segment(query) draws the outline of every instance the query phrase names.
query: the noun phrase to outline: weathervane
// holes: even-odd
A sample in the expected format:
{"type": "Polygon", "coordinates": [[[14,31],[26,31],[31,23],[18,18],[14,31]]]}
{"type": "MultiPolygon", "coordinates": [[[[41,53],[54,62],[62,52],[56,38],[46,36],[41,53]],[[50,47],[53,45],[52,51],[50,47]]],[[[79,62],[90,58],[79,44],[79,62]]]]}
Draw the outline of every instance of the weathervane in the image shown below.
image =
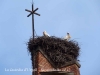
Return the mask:
{"type": "Polygon", "coordinates": [[[41,15],[35,12],[39,9],[37,7],[34,11],[33,0],[32,1],[32,11],[27,9],[24,10],[31,13],[30,14],[26,16],[29,17],[31,14],[32,16],[32,25],[33,37],[33,41],[34,39],[34,14],[38,15],[39,16],[41,15]]]}

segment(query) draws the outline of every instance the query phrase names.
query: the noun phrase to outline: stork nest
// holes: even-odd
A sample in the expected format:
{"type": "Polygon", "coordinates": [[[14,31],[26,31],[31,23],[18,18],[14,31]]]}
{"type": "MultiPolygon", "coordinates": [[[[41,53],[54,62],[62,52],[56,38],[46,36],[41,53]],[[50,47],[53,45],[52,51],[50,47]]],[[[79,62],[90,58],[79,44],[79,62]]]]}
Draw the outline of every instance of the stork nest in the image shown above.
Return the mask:
{"type": "MultiPolygon", "coordinates": [[[[38,37],[34,38],[34,41],[33,38],[30,38],[28,44],[28,50],[31,54],[31,57],[33,57],[33,53],[39,52],[38,51],[37,47],[38,48],[39,47],[49,59],[50,60],[57,66],[59,66],[63,65],[67,62],[73,60],[77,60],[77,59],[79,55],[80,48],[77,42],[73,40],[68,41],[64,40],[61,38],[56,37],[52,36],[51,37],[47,37],[41,36],[43,37],[38,37]]],[[[32,60],[33,62],[33,59],[32,60]]]]}

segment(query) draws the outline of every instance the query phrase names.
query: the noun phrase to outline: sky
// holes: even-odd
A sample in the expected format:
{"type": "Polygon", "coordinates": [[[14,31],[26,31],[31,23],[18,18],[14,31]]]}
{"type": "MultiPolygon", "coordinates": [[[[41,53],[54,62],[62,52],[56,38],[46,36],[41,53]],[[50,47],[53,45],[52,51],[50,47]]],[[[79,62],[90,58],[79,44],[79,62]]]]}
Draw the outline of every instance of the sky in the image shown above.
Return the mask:
{"type": "MultiPolygon", "coordinates": [[[[80,55],[78,59],[80,60],[81,67],[80,70],[81,75],[100,75],[100,63],[99,65],[100,59],[99,60],[100,54],[100,30],[100,0],[34,0],[34,8],[40,8],[36,12],[42,15],[40,16],[34,15],[35,21],[35,27],[36,35],[38,36],[42,36],[42,33],[45,29],[51,36],[62,37],[66,36],[66,33],[69,32],[72,40],[76,40],[81,48],[80,51],[80,55]]],[[[31,58],[27,50],[27,46],[26,44],[29,40],[29,39],[32,35],[32,21],[31,17],[27,17],[27,16],[29,13],[30,12],[26,12],[25,9],[31,9],[32,0],[0,0],[0,75],[31,75],[31,71],[16,71],[18,72],[12,71],[8,71],[6,70],[13,69],[27,69],[25,68],[31,69],[32,67],[31,62],[31,58]]]]}

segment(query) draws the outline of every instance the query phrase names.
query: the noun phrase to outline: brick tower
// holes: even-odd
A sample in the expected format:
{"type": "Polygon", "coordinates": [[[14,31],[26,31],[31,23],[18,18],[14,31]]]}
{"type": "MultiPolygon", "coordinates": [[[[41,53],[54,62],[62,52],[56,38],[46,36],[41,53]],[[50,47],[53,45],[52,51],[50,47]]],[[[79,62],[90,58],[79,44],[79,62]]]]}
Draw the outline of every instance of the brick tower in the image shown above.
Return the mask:
{"type": "Polygon", "coordinates": [[[29,40],[28,45],[28,51],[29,51],[31,55],[32,65],[33,70],[32,75],[39,75],[41,74],[46,75],[44,74],[48,75],[47,74],[53,75],[54,72],[54,75],[58,75],[58,72],[62,75],[62,74],[67,75],[80,75],[80,70],[79,72],[80,65],[77,60],[77,57],[78,59],[80,49],[77,42],[73,41],[74,40],[68,41],[61,39],[63,38],[54,37],[56,36],[44,37],[45,36],[38,37],[34,37],[34,14],[38,15],[39,16],[41,15],[35,12],[39,9],[37,7],[34,11],[33,5],[32,3],[32,10],[25,9],[25,11],[27,11],[31,13],[26,17],[30,17],[28,16],[32,15],[32,25],[33,37],[29,40]]]}
{"type": "Polygon", "coordinates": [[[33,71],[32,75],[40,75],[42,71],[43,72],[57,71],[70,72],[74,73],[74,75],[80,75],[80,70],[79,72],[80,65],[77,60],[77,58],[79,55],[79,51],[80,49],[77,42],[73,41],[67,41],[60,39],[62,38],[52,37],[47,37],[41,36],[43,37],[36,37],[34,40],[34,42],[32,38],[31,38],[28,43],[28,49],[31,54],[32,66],[36,67],[35,68],[35,71],[33,71]]]}

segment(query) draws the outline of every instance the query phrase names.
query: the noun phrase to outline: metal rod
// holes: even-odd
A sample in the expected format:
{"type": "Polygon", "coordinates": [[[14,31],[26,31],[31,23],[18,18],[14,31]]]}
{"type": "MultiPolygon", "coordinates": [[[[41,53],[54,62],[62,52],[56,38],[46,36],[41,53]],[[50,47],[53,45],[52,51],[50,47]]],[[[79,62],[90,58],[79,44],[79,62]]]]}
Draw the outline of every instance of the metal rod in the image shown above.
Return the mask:
{"type": "MultiPolygon", "coordinates": [[[[32,14],[32,28],[33,32],[32,30],[33,34],[33,42],[34,40],[34,14],[32,14]]],[[[33,55],[33,75],[35,75],[35,55],[33,55]]],[[[33,3],[32,2],[32,12],[34,9],[33,3]]]]}
{"type": "MultiPolygon", "coordinates": [[[[32,24],[33,36],[33,41],[34,39],[34,14],[32,14],[32,24]]],[[[33,3],[32,5],[32,12],[34,10],[33,3]]]]}
{"type": "MultiPolygon", "coordinates": [[[[35,12],[36,11],[39,9],[37,7],[34,11],[33,0],[32,1],[32,11],[31,11],[27,9],[24,10],[31,13],[26,17],[29,17],[32,13],[32,32],[33,36],[32,34],[33,40],[34,42],[34,14],[38,15],[39,16],[41,15],[35,12]]],[[[35,54],[36,56],[35,52],[32,53],[34,53],[32,57],[33,62],[32,65],[33,63],[33,68],[32,75],[36,75],[35,69],[37,65],[34,63],[36,63],[36,59],[35,54]]],[[[34,49],[33,47],[33,51],[36,51],[34,49]]]]}
{"type": "Polygon", "coordinates": [[[27,9],[24,10],[32,13],[33,12],[27,9]]]}

